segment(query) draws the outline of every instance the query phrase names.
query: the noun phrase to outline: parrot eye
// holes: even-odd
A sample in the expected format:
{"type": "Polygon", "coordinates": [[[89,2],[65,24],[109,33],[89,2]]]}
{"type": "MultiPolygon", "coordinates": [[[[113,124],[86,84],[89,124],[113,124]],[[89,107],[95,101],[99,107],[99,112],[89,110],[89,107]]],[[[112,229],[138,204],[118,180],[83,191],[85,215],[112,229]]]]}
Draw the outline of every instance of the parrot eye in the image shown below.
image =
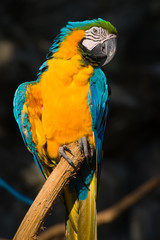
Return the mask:
{"type": "Polygon", "coordinates": [[[99,31],[95,28],[93,28],[93,32],[96,33],[99,31]]]}
{"type": "Polygon", "coordinates": [[[98,29],[94,28],[93,29],[93,33],[96,34],[98,33],[98,29]]]}

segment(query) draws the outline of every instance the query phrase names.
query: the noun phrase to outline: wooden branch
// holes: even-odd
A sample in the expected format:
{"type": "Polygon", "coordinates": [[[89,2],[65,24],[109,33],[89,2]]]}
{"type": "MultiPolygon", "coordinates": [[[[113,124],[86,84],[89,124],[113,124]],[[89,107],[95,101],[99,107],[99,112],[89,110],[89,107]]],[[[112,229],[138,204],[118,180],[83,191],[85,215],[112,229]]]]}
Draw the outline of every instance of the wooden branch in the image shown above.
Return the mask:
{"type": "MultiPolygon", "coordinates": [[[[111,207],[105,210],[100,212],[97,217],[97,222],[98,226],[102,225],[103,224],[109,223],[116,219],[118,217],[126,210],[130,207],[137,203],[137,202],[143,198],[148,194],[158,187],[160,187],[160,177],[158,176],[159,177],[155,177],[149,180],[145,183],[136,189],[136,190],[129,194],[120,201],[111,207]]],[[[51,227],[46,231],[41,233],[38,239],[41,240],[47,240],[59,239],[64,236],[65,225],[63,223],[61,224],[57,224],[52,227],[51,227]]]]}
{"type": "MultiPolygon", "coordinates": [[[[76,173],[72,166],[68,164],[68,162],[62,158],[54,170],[46,181],[38,195],[26,214],[17,231],[13,239],[14,240],[20,240],[24,239],[28,240],[33,239],[37,239],[37,236],[43,224],[53,205],[64,187],[69,181],[76,173]]],[[[84,155],[81,154],[78,143],[72,143],[67,146],[71,149],[73,155],[69,154],[68,155],[74,163],[75,167],[76,165],[77,170],[79,169],[84,159],[84,155]]]]}

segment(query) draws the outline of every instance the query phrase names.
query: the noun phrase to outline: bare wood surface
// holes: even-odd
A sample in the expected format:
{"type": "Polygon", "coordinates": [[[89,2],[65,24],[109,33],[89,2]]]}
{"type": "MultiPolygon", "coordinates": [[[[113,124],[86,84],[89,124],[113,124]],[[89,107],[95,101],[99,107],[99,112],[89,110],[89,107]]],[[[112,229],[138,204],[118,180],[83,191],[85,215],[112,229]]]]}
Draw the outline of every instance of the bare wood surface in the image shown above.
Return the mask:
{"type": "MultiPolygon", "coordinates": [[[[103,224],[109,223],[116,219],[117,218],[127,209],[135,204],[143,198],[148,194],[158,187],[160,187],[160,178],[159,176],[151,179],[126,196],[121,200],[120,201],[109,208],[98,213],[97,220],[97,222],[98,226],[99,226],[103,224]]],[[[60,238],[64,237],[65,226],[62,222],[62,224],[57,224],[52,227],[51,227],[46,231],[41,233],[38,239],[41,240],[62,239],[60,238]]]]}
{"type": "MultiPolygon", "coordinates": [[[[38,195],[26,214],[17,231],[13,239],[14,240],[24,240],[37,239],[37,236],[43,224],[53,205],[60,194],[63,188],[76,173],[72,166],[68,164],[68,162],[62,158],[54,170],[46,181],[38,195]]],[[[70,157],[77,169],[78,170],[84,159],[84,157],[80,152],[78,143],[72,143],[67,146],[71,149],[73,155],[67,153],[69,157],[70,157]]]]}

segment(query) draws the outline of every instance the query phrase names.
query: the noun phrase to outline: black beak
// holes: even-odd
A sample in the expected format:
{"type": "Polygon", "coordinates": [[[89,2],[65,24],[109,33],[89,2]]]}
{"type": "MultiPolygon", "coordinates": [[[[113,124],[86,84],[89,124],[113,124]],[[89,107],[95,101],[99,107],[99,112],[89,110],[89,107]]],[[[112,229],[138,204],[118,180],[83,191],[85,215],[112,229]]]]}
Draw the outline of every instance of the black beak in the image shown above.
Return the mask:
{"type": "Polygon", "coordinates": [[[106,40],[102,43],[100,43],[93,48],[90,52],[93,58],[99,60],[99,61],[101,64],[103,66],[110,62],[113,58],[116,52],[116,44],[117,46],[116,41],[117,43],[116,38],[113,38],[106,40]]]}

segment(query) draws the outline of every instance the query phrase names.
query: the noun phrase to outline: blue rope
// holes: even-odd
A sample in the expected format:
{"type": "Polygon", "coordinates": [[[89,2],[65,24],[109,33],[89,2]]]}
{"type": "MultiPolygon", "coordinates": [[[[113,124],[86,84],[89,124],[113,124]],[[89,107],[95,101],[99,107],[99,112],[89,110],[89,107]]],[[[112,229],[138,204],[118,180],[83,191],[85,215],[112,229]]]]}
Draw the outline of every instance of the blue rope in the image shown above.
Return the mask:
{"type": "Polygon", "coordinates": [[[25,204],[31,205],[33,202],[33,200],[23,195],[17,191],[7,183],[1,178],[0,179],[0,186],[2,187],[9,192],[9,193],[22,202],[27,203],[25,204]]]}

